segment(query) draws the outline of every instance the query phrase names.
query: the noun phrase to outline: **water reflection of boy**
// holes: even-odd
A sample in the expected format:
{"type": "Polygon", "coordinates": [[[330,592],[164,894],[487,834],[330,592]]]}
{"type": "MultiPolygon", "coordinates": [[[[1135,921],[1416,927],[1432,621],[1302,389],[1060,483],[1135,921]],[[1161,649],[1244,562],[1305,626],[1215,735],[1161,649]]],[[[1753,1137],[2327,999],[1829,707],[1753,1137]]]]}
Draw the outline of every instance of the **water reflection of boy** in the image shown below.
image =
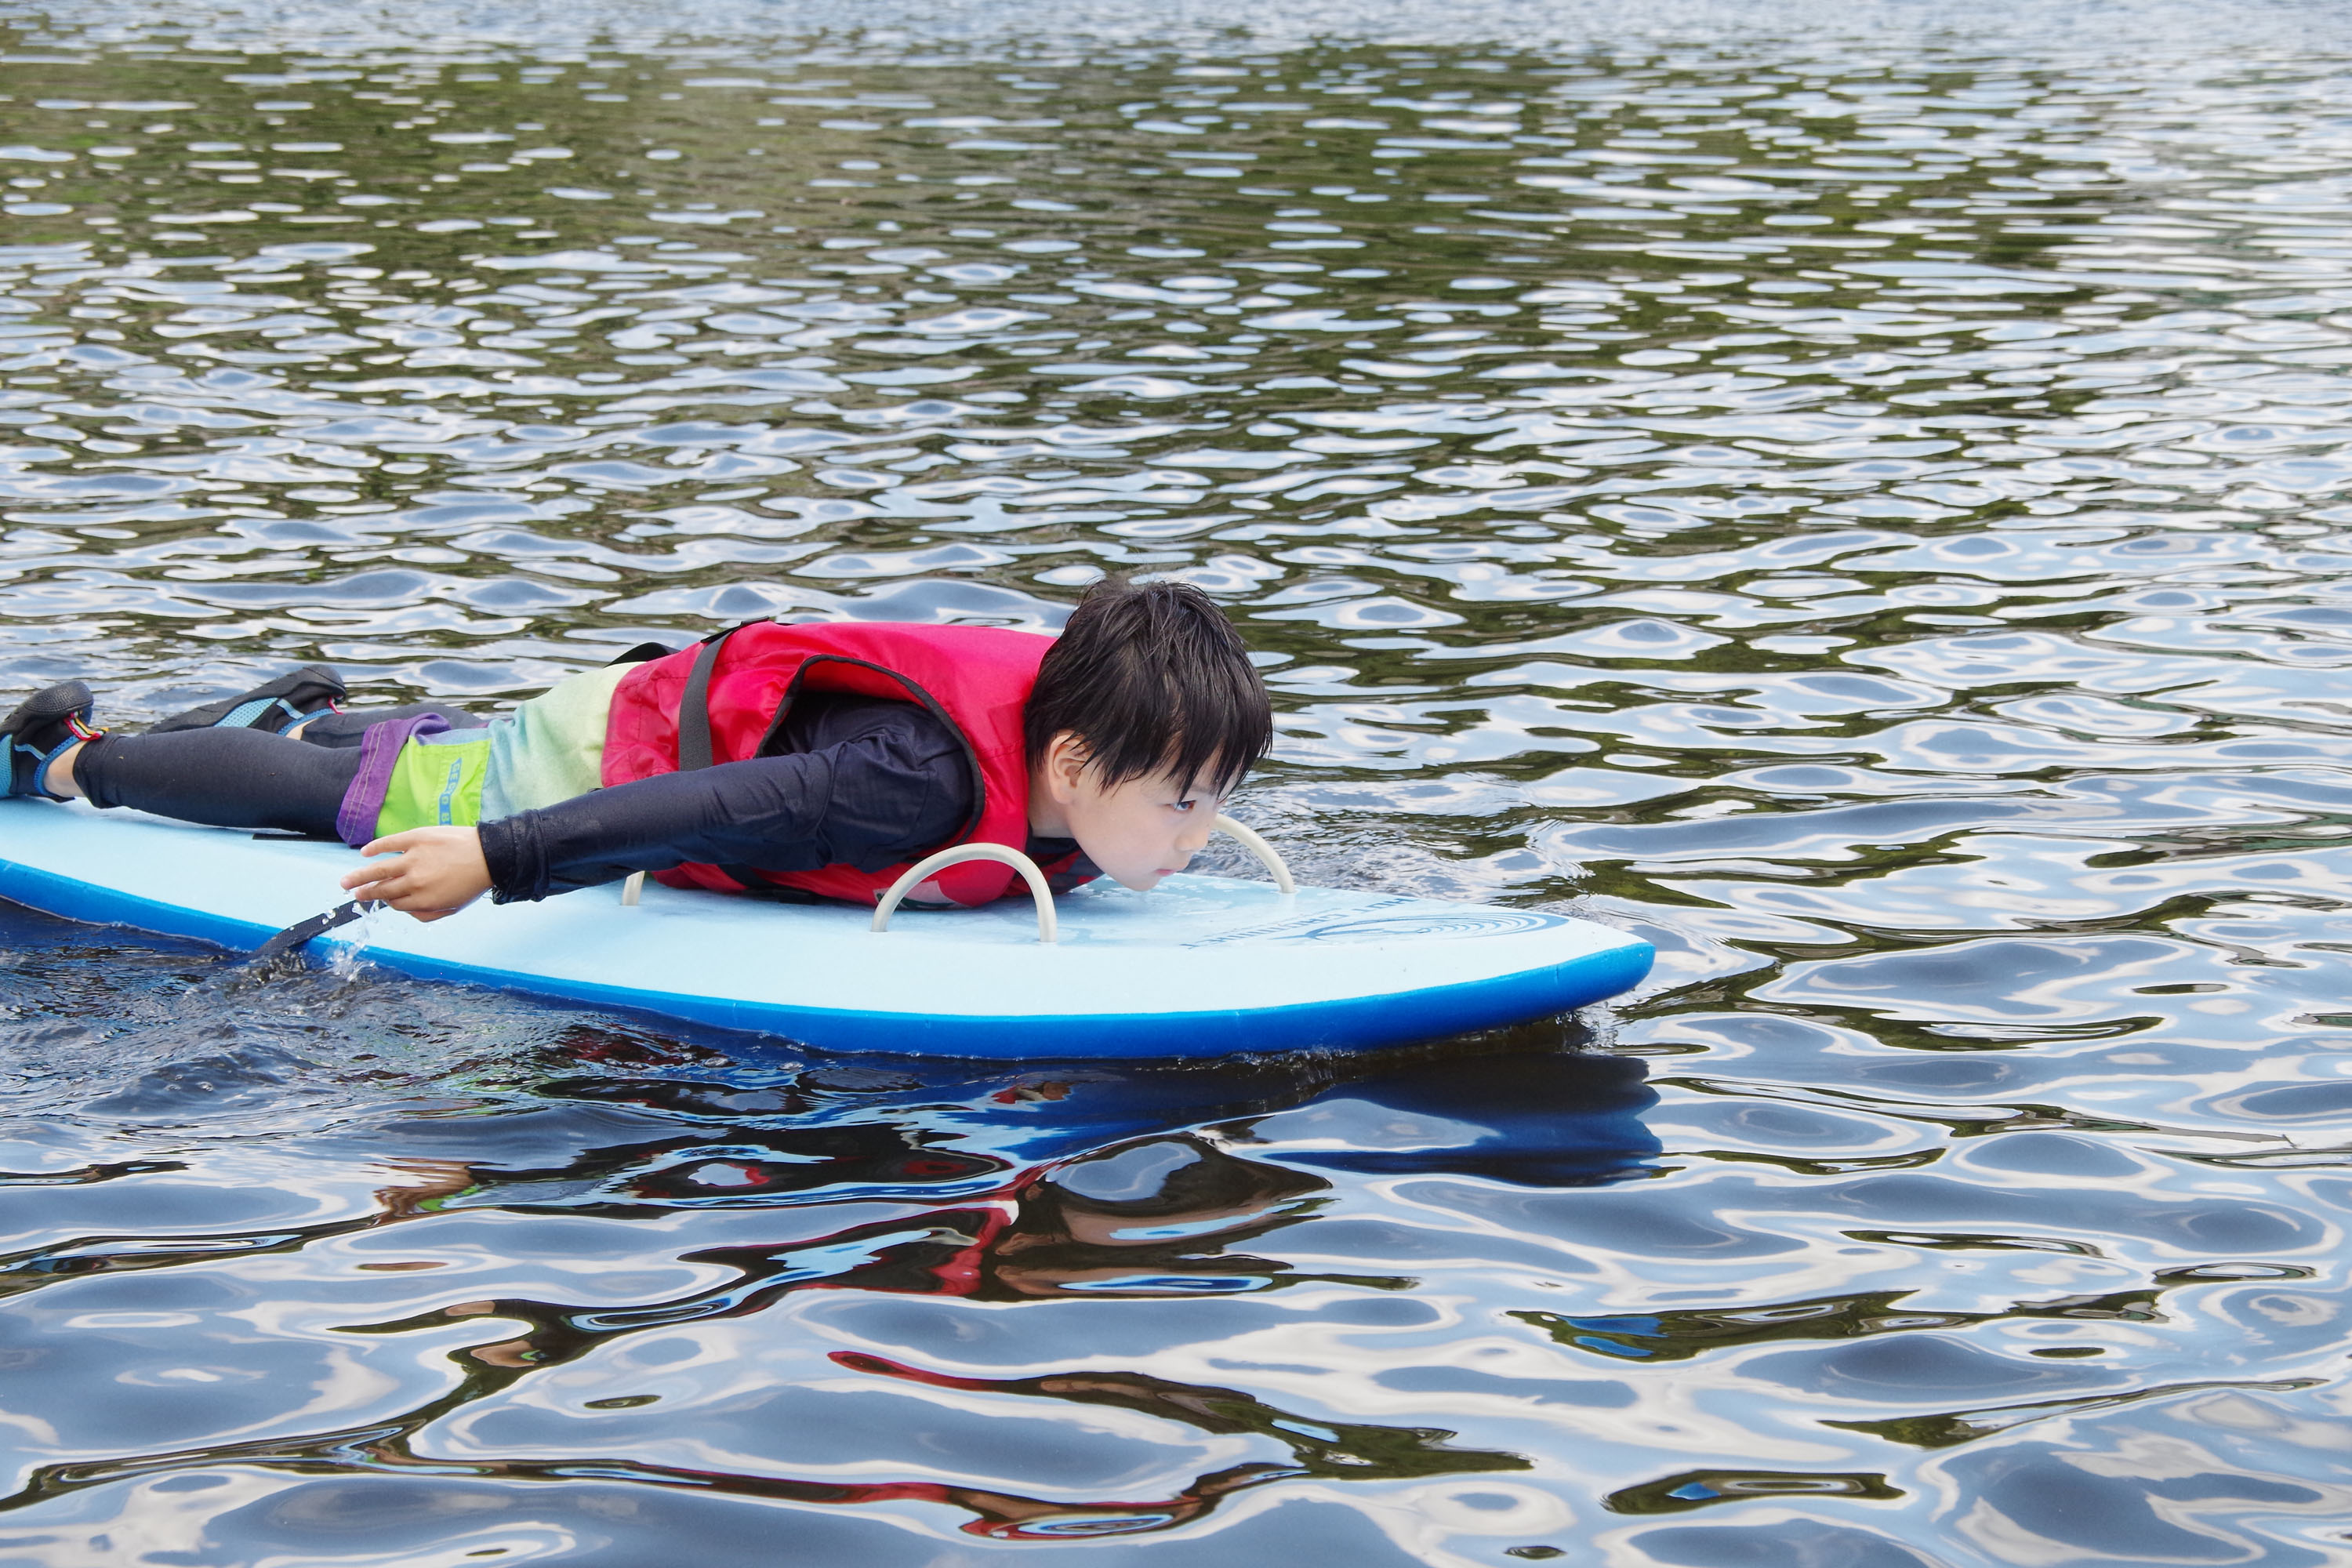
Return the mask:
{"type": "Polygon", "coordinates": [[[1192,1294],[1221,1284],[1227,1289],[1254,1288],[1289,1269],[1280,1261],[1226,1253],[1226,1247],[1304,1218],[1297,1201],[1329,1186],[1321,1177],[1233,1156],[1193,1136],[1157,1138],[1055,1169],[1024,1189],[1016,1215],[985,1250],[985,1268],[974,1287],[997,1299],[1109,1293],[1192,1294]]]}
{"type": "MultiPolygon", "coordinates": [[[[1289,1272],[1284,1261],[1227,1253],[1224,1248],[1306,1217],[1297,1202],[1328,1187],[1318,1176],[1233,1157],[1191,1136],[1156,1138],[1073,1164],[1028,1170],[992,1191],[786,1246],[755,1245],[699,1250],[693,1260],[733,1268],[740,1277],[708,1296],[650,1309],[666,1320],[698,1310],[737,1310],[777,1289],[845,1289],[1003,1300],[1066,1295],[1174,1295],[1255,1289],[1289,1272]],[[1089,1194],[1087,1167],[1098,1163],[1116,1167],[1128,1159],[1168,1165],[1165,1177],[1130,1201],[1089,1194]],[[820,1279],[806,1275],[806,1260],[818,1255],[839,1261],[820,1279]]],[[[961,1163],[945,1180],[985,1172],[983,1156],[943,1149],[931,1154],[942,1167],[961,1163]]],[[[667,1171],[634,1184],[640,1194],[675,1199],[677,1181],[667,1171]]],[[[751,1196],[755,1189],[737,1188],[723,1197],[751,1196]]]]}
{"type": "MultiPolygon", "coordinates": [[[[864,1095],[855,1120],[730,1126],[724,1158],[677,1160],[677,1152],[709,1145],[707,1127],[645,1142],[609,1144],[542,1171],[472,1176],[501,1205],[531,1204],[543,1189],[564,1203],[762,1205],[849,1194],[908,1205],[892,1217],[803,1239],[700,1249],[690,1259],[733,1272],[717,1289],[574,1321],[567,1337],[759,1310],[786,1292],[827,1289],[1014,1300],[1240,1292],[1301,1279],[1286,1261],[1228,1250],[1309,1218],[1329,1184],[1307,1165],[1387,1173],[1464,1174],[1540,1188],[1601,1184],[1636,1172],[1659,1150],[1641,1114],[1655,1102],[1642,1059],[1580,1051],[1418,1059],[1360,1071],[1334,1084],[1296,1064],[1233,1067],[1236,1098],[1202,1105],[1202,1079],[1169,1072],[1028,1074],[957,1104],[954,1135],[928,1116],[900,1120],[864,1095]],[[1018,1131],[1029,1145],[1065,1131],[1075,1151],[1024,1167],[994,1152],[975,1111],[999,1134],[1018,1131]],[[1333,1111],[1402,1132],[1410,1148],[1329,1147],[1333,1111]],[[1181,1119],[1218,1121],[1214,1137],[1185,1131],[1104,1136],[1110,1128],[1181,1119]],[[1266,1149],[1275,1158],[1246,1158],[1234,1149],[1266,1149]]],[[[670,1079],[609,1079],[572,1086],[586,1098],[703,1117],[803,1113],[814,1089],[732,1090],[723,1084],[670,1079]]],[[[467,1184],[466,1165],[426,1160],[418,1191],[383,1194],[394,1214],[413,1213],[467,1184]]],[[[944,1085],[907,1078],[889,1091],[930,1112],[956,1098],[944,1085]]],[[[1384,1276],[1345,1275],[1350,1283],[1399,1284],[1384,1276]]]]}

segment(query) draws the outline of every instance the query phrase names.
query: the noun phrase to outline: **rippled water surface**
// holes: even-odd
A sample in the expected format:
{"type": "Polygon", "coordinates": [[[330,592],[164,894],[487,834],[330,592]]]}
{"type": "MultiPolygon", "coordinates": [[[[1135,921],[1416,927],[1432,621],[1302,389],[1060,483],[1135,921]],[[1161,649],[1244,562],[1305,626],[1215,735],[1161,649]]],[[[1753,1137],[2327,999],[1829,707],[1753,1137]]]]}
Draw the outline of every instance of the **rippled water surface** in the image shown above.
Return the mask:
{"type": "Polygon", "coordinates": [[[1643,992],[1577,1019],[1361,1060],[1004,1071],[854,1059],[355,973],[235,970],[199,946],[0,914],[1,1563],[963,1565],[1038,1552],[1165,1564],[2322,1564],[2352,1562],[2347,832],[2352,832],[2352,64],[2338,7],[1251,6],[130,5],[1,8],[0,658],[9,689],[83,675],[131,725],[315,658],[379,699],[509,703],[627,645],[765,614],[1051,626],[1103,571],[1181,574],[1220,596],[1265,658],[1284,740],[1238,805],[1315,881],[1574,909],[1654,937],[1662,964],[1643,992]]]}

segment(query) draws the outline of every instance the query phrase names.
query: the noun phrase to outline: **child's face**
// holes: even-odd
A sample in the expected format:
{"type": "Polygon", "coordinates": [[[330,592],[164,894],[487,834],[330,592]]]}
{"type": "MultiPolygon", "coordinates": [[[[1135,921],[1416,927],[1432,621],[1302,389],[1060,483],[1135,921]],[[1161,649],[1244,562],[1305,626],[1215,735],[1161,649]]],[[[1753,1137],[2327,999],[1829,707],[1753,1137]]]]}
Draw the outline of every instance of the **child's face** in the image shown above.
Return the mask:
{"type": "Polygon", "coordinates": [[[1098,773],[1085,765],[1084,750],[1056,742],[1039,772],[1045,811],[1033,810],[1033,823],[1039,830],[1076,839],[1087,858],[1109,877],[1130,889],[1148,891],[1167,876],[1180,870],[1206,845],[1223,801],[1213,784],[1201,782],[1183,784],[1164,773],[1105,785],[1098,773]]]}

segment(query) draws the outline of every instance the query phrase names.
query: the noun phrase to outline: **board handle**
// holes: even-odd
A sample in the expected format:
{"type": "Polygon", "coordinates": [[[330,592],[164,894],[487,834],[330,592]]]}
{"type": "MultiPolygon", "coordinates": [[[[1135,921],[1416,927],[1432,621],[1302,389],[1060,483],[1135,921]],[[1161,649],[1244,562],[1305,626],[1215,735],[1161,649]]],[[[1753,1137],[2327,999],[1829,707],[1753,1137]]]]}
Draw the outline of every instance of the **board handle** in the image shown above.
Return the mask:
{"type": "Polygon", "coordinates": [[[1213,825],[1215,829],[1235,839],[1252,851],[1271,874],[1278,893],[1287,896],[1296,894],[1297,886],[1286,866],[1270,845],[1255,831],[1228,816],[1219,815],[1213,825]]]}
{"type": "Polygon", "coordinates": [[[629,907],[637,906],[640,901],[646,874],[643,870],[630,874],[625,880],[621,899],[622,905],[629,907]]]}
{"type": "Polygon", "coordinates": [[[1010,866],[1024,879],[1035,902],[1040,943],[1052,944],[1057,942],[1057,924],[1050,889],[1041,869],[1026,854],[1005,846],[984,843],[968,843],[943,849],[917,863],[899,877],[878,901],[871,928],[877,933],[887,931],[889,918],[906,894],[939,870],[961,862],[987,860],[1010,866]]]}

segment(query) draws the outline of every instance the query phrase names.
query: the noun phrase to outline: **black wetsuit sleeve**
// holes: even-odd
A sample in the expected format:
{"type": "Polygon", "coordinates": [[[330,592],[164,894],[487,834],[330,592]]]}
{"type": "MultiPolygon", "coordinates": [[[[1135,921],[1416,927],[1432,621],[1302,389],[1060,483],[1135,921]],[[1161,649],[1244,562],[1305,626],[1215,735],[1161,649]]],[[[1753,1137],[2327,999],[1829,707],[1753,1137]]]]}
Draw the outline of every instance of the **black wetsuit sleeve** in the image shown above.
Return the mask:
{"type": "Polygon", "coordinates": [[[838,863],[875,871],[915,858],[955,837],[971,815],[974,787],[961,742],[929,713],[904,703],[860,702],[842,705],[800,727],[813,749],[644,779],[482,825],[479,834],[497,902],[530,900],[688,863],[749,866],[774,871],[807,870],[838,863]]]}

